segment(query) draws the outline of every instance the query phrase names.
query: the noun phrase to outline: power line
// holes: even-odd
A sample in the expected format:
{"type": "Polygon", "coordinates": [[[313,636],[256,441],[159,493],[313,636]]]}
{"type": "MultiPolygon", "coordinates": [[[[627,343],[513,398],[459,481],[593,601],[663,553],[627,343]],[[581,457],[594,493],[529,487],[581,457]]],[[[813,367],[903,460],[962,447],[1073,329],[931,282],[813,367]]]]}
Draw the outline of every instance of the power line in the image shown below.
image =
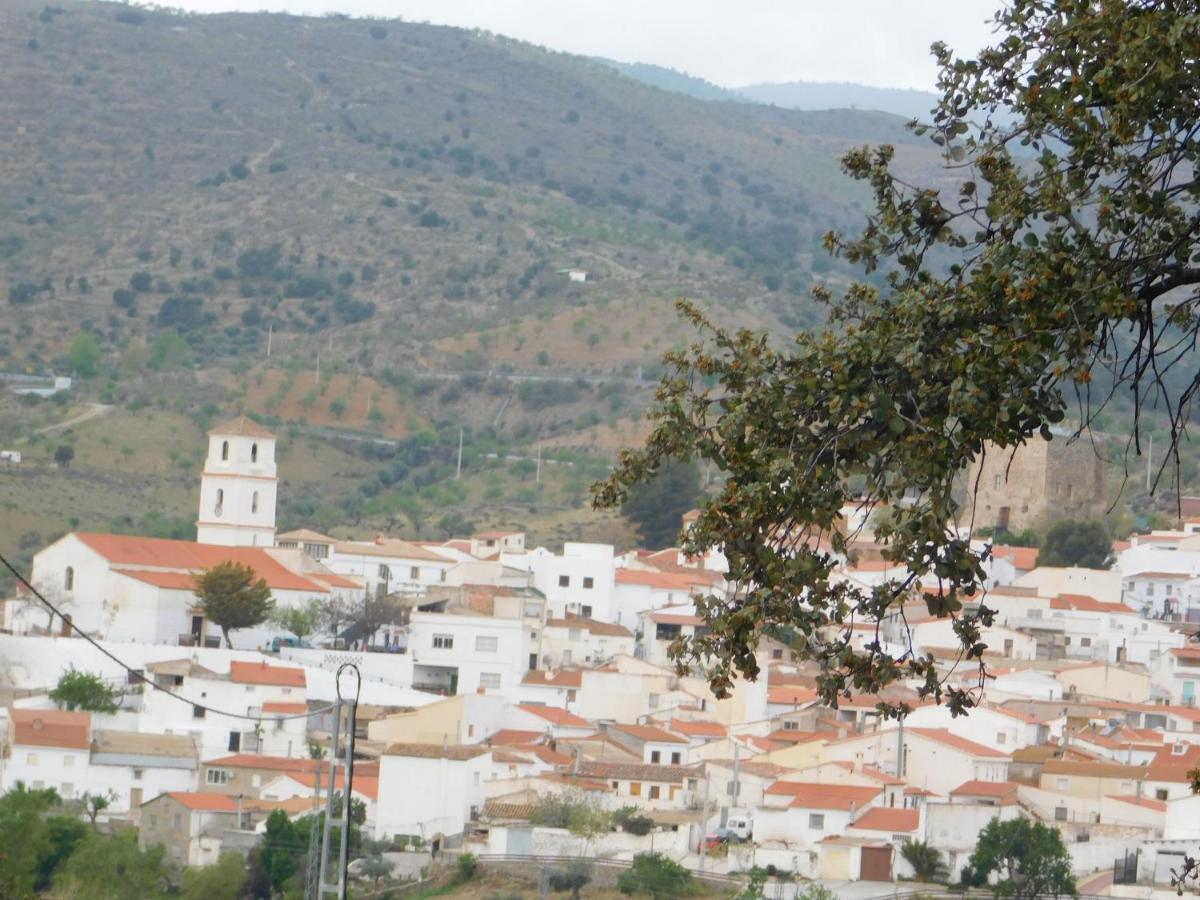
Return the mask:
{"type": "MultiPolygon", "coordinates": [[[[123,669],[139,683],[143,683],[181,702],[215,715],[259,723],[308,718],[328,711],[337,707],[335,703],[302,713],[281,715],[272,714],[265,716],[261,714],[257,716],[225,711],[191,700],[147,678],[142,671],[133,668],[103,646],[93,637],[72,623],[69,628],[123,669]]],[[[43,596],[1,553],[0,561],[16,579],[54,614],[65,620],[64,614],[52,603],[43,596]]]]}

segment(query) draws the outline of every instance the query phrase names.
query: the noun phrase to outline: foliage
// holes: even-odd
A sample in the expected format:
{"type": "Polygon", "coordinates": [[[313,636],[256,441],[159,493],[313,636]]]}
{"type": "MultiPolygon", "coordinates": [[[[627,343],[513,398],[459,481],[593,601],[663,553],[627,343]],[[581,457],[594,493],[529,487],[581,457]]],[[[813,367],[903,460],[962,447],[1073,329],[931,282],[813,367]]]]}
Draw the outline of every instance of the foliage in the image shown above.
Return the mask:
{"type": "Polygon", "coordinates": [[[165,849],[160,845],[143,850],[138,847],[137,830],[130,829],[112,837],[90,834],[80,842],[54,880],[55,891],[62,896],[104,898],[108,900],[145,900],[165,896],[171,875],[164,859],[165,849]]]}
{"type": "Polygon", "coordinates": [[[312,598],[303,605],[298,607],[290,607],[276,608],[271,618],[272,622],[301,640],[306,636],[315,632],[321,621],[322,605],[320,599],[312,598]]]}
{"type": "Polygon", "coordinates": [[[68,366],[82,378],[89,378],[95,376],[101,356],[100,348],[94,336],[90,332],[82,331],[74,339],[68,354],[68,366]]]}
{"type": "Polygon", "coordinates": [[[458,856],[456,868],[456,879],[460,884],[474,879],[478,873],[479,865],[477,857],[473,854],[469,852],[464,852],[458,856]]]}
{"type": "Polygon", "coordinates": [[[627,806],[615,811],[612,815],[613,824],[618,825],[626,832],[638,836],[643,836],[649,833],[653,826],[653,820],[646,816],[640,814],[636,806],[627,806]]]}
{"type": "Polygon", "coordinates": [[[837,894],[826,886],[820,883],[814,882],[806,887],[805,890],[798,892],[795,900],[837,900],[837,894]]]}
{"type": "Polygon", "coordinates": [[[1061,521],[1052,526],[1042,541],[1038,556],[1038,565],[1043,566],[1064,567],[1077,566],[1086,568],[1107,569],[1112,563],[1112,541],[1104,524],[1096,521],[1061,521]]]}
{"type": "Polygon", "coordinates": [[[116,793],[111,790],[103,794],[99,793],[86,792],[81,795],[80,799],[94,831],[97,829],[97,819],[100,813],[107,809],[117,797],[116,793]]]}
{"type": "Polygon", "coordinates": [[[941,854],[937,849],[922,841],[906,839],[900,847],[901,856],[913,868],[915,879],[920,882],[936,882],[945,883],[950,877],[949,869],[941,854]]]}
{"type": "Polygon", "coordinates": [[[996,15],[997,43],[974,59],[957,60],[943,44],[935,45],[942,96],[928,133],[961,180],[954,192],[907,183],[893,169],[893,147],[855,149],[843,158],[844,171],[873,190],[874,208],[858,238],[827,234],[826,247],[869,275],[836,298],[823,286],[815,292],[830,307],[828,328],[776,348],[766,334],[713,328],[692,304],[680,304],[704,340],[668,356],[646,449],[624,453],[616,473],[596,491],[600,505],[613,507],[669,460],[700,456],[728,476],[721,494],[706,505],[685,549],[695,554],[722,547],[736,590],[730,600],[699,603],[713,630],[675,648],[680,659],[704,659],[713,688],[724,694],[734,674],[758,675],[754,652],[762,623],[791,623],[803,636],[834,635],[808,644],[804,654],[823,668],[818,690],[828,703],[849,691],[874,692],[901,677],[917,682],[920,693],[962,713],[976,702],[969,687],[943,686],[933,657],[850,647],[848,621],[877,622],[908,597],[923,599],[932,615],[952,616],[965,663],[983,667],[980,628],[992,624],[992,610],[961,611],[984,584],[979,555],[956,529],[956,480],[989,447],[1007,448],[1050,433],[1075,403],[1084,426],[1117,386],[1132,398],[1136,415],[1149,397],[1166,409],[1174,442],[1197,379],[1169,382],[1167,371],[1200,327],[1195,303],[1200,274],[1195,217],[1200,149],[1193,136],[1200,93],[1188,62],[1198,47],[1189,9],[1172,4],[1096,4],[1075,0],[1015,0],[996,15]],[[907,574],[868,588],[830,581],[836,559],[854,550],[837,525],[840,509],[849,502],[892,510],[872,536],[907,574]]]}
{"type": "Polygon", "coordinates": [[[182,877],[182,885],[179,896],[183,900],[238,900],[243,896],[242,892],[247,880],[247,871],[245,861],[238,853],[223,853],[216,864],[200,868],[190,867],[184,870],[182,877]]]}
{"type": "Polygon", "coordinates": [[[611,814],[602,808],[591,798],[579,791],[568,791],[558,795],[544,797],[530,813],[530,822],[535,825],[566,829],[576,836],[588,838],[610,830],[613,818],[611,814]]]}
{"type": "Polygon", "coordinates": [[[297,849],[308,844],[283,810],[275,810],[268,816],[264,833],[258,851],[258,863],[275,891],[281,891],[286,883],[299,868],[299,853],[297,849]]]}
{"type": "MultiPolygon", "coordinates": [[[[36,885],[43,886],[62,859],[70,854],[70,845],[63,850],[62,845],[53,843],[47,812],[58,804],[58,795],[52,790],[27,790],[22,783],[0,797],[0,846],[5,847],[0,857],[0,896],[22,898],[30,895],[36,885]]],[[[77,836],[70,844],[78,843],[82,836],[77,836]]]]}
{"type": "Polygon", "coordinates": [[[557,892],[571,891],[572,900],[579,900],[582,888],[592,881],[592,866],[585,858],[571,861],[565,869],[550,871],[548,878],[548,885],[551,890],[557,892]]]}
{"type": "Polygon", "coordinates": [[[699,470],[695,462],[673,460],[664,463],[652,477],[634,487],[621,507],[622,513],[636,525],[643,542],[649,548],[671,547],[677,545],[682,525],[682,515],[696,505],[702,496],[699,481],[699,470]]]}
{"type": "Polygon", "coordinates": [[[50,692],[48,697],[60,707],[71,711],[78,710],[111,713],[118,710],[121,692],[113,686],[105,683],[99,675],[77,669],[72,665],[59,678],[55,687],[50,692]]]}
{"type": "Polygon", "coordinates": [[[621,873],[617,885],[622,894],[647,894],[654,898],[672,898],[686,895],[694,891],[694,879],[687,869],[660,853],[645,853],[635,856],[631,868],[621,873]]]}
{"type": "Polygon", "coordinates": [[[54,462],[63,468],[67,468],[73,460],[75,456],[74,446],[67,444],[57,446],[54,453],[54,462]]]}
{"type": "Polygon", "coordinates": [[[354,626],[355,637],[363,642],[364,646],[369,642],[373,642],[375,634],[382,626],[400,621],[404,614],[404,608],[399,598],[392,595],[382,595],[368,591],[346,608],[346,621],[354,626]]]}
{"type": "Polygon", "coordinates": [[[267,619],[275,605],[265,579],[259,578],[250,566],[227,561],[196,575],[194,591],[204,615],[208,620],[220,627],[227,646],[231,649],[230,631],[259,625],[267,619]]]}
{"type": "Polygon", "coordinates": [[[359,872],[363,877],[371,880],[373,885],[377,890],[379,880],[390,875],[393,867],[379,855],[371,855],[364,858],[359,865],[359,872]]]}
{"type": "Polygon", "coordinates": [[[1048,895],[1077,895],[1075,883],[1071,873],[1071,860],[1058,831],[1052,827],[1023,817],[1005,821],[993,818],[980,834],[968,864],[971,882],[985,885],[994,872],[999,878],[994,891],[997,896],[1020,899],[1048,895]]]}
{"type": "Polygon", "coordinates": [[[763,900],[765,896],[764,889],[768,875],[766,869],[756,865],[751,868],[748,873],[748,882],[745,888],[736,895],[734,900],[763,900]]]}

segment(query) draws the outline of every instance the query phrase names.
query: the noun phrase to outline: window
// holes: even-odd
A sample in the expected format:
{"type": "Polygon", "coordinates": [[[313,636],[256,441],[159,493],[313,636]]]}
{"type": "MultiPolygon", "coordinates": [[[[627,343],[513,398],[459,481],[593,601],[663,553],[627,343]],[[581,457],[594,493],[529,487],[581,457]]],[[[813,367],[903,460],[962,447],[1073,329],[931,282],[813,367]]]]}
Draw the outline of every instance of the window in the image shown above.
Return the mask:
{"type": "Polygon", "coordinates": [[[479,687],[491,690],[499,690],[501,687],[501,674],[492,672],[482,672],[480,674],[479,687]]]}
{"type": "Polygon", "coordinates": [[[477,771],[473,773],[473,784],[478,787],[480,783],[480,773],[477,771]]]}
{"type": "Polygon", "coordinates": [[[411,566],[410,569],[410,581],[419,581],[420,577],[420,566],[411,566]]]}
{"type": "Polygon", "coordinates": [[[771,655],[772,660],[781,660],[783,657],[783,653],[781,649],[776,648],[772,650],[771,655]]]}
{"type": "Polygon", "coordinates": [[[256,693],[256,685],[246,685],[246,693],[256,693]]]}
{"type": "Polygon", "coordinates": [[[64,576],[64,589],[68,591],[73,590],[74,576],[74,571],[73,567],[68,566],[65,571],[64,576]]]}
{"type": "Polygon", "coordinates": [[[1043,610],[1039,609],[1029,609],[1028,612],[1028,617],[1032,619],[1042,619],[1043,610]]]}
{"type": "Polygon", "coordinates": [[[562,654],[562,665],[571,665],[573,661],[573,655],[571,649],[565,649],[562,654]]]}
{"type": "Polygon", "coordinates": [[[576,701],[577,697],[577,691],[573,689],[567,691],[567,701],[570,703],[576,701]]]}
{"type": "Polygon", "coordinates": [[[222,444],[221,454],[221,458],[223,461],[227,461],[229,457],[229,442],[225,440],[222,444]]]}
{"type": "Polygon", "coordinates": [[[563,587],[570,587],[570,575],[560,575],[558,579],[558,586],[563,587]]]}
{"type": "Polygon", "coordinates": [[[994,489],[999,490],[1002,486],[1003,480],[1003,476],[1000,474],[996,474],[994,477],[994,489]]]}
{"type": "Polygon", "coordinates": [[[799,730],[799,722],[790,720],[783,722],[783,730],[799,730]]]}
{"type": "Polygon", "coordinates": [[[1160,801],[1166,801],[1168,798],[1168,789],[1155,789],[1155,798],[1160,801]]]}
{"type": "Polygon", "coordinates": [[[36,766],[38,763],[38,757],[36,753],[27,753],[26,758],[26,764],[30,766],[36,766]]]}
{"type": "Polygon", "coordinates": [[[453,649],[453,636],[449,634],[435,634],[433,637],[433,647],[437,649],[453,649]]]}
{"type": "Polygon", "coordinates": [[[241,732],[232,731],[229,733],[228,744],[228,751],[233,752],[240,752],[241,732]]]}
{"type": "Polygon", "coordinates": [[[206,712],[205,708],[198,705],[193,705],[193,719],[201,719],[205,718],[206,712]]]}
{"type": "Polygon", "coordinates": [[[632,782],[630,785],[630,796],[641,796],[641,788],[642,787],[640,783],[632,782]]]}
{"type": "Polygon", "coordinates": [[[1091,638],[1083,637],[1080,642],[1082,647],[1091,647],[1091,638]]]}
{"type": "Polygon", "coordinates": [[[589,605],[583,604],[580,608],[580,615],[586,618],[591,618],[593,613],[593,608],[589,605]]]}
{"type": "Polygon", "coordinates": [[[648,704],[649,708],[654,709],[658,708],[660,700],[660,695],[652,693],[648,695],[648,704]]]}
{"type": "Polygon", "coordinates": [[[151,828],[157,828],[158,824],[157,815],[150,815],[149,820],[151,828]]]}
{"type": "Polygon", "coordinates": [[[1064,642],[1066,646],[1070,646],[1072,641],[1071,637],[1069,636],[1065,636],[1064,641],[1064,642]]]}
{"type": "Polygon", "coordinates": [[[389,567],[385,564],[380,564],[377,571],[378,581],[382,582],[384,585],[389,584],[391,575],[389,567]]]}
{"type": "Polygon", "coordinates": [[[75,758],[74,755],[66,755],[63,759],[63,767],[73,767],[75,758]]]}
{"type": "Polygon", "coordinates": [[[253,443],[251,447],[251,462],[257,462],[258,450],[257,443],[253,443]]]}
{"type": "Polygon", "coordinates": [[[224,495],[223,489],[217,489],[214,507],[214,514],[219,518],[222,514],[224,495]]]}
{"type": "Polygon", "coordinates": [[[824,826],[824,814],[810,813],[809,817],[808,828],[815,830],[823,830],[824,826]]]}
{"type": "Polygon", "coordinates": [[[64,783],[61,785],[60,792],[61,796],[65,799],[72,799],[74,796],[74,787],[72,783],[64,783]]]}
{"type": "Polygon", "coordinates": [[[651,751],[650,758],[650,763],[659,763],[661,760],[661,756],[660,751],[651,751]]]}
{"type": "Polygon", "coordinates": [[[476,652],[487,653],[495,653],[498,649],[498,637],[494,636],[477,635],[475,639],[475,648],[476,652]]]}
{"type": "Polygon", "coordinates": [[[1060,790],[1066,790],[1069,786],[1069,777],[1058,777],[1056,780],[1056,788],[1060,790]]]}
{"type": "Polygon", "coordinates": [[[252,492],[251,505],[251,513],[257,513],[259,509],[259,491],[252,492]]]}
{"type": "Polygon", "coordinates": [[[996,734],[996,743],[999,745],[1004,745],[1006,742],[1006,734],[1002,732],[996,734]]]}
{"type": "Polygon", "coordinates": [[[586,575],[583,579],[582,585],[584,589],[594,589],[594,578],[586,575]]]}
{"type": "Polygon", "coordinates": [[[671,763],[677,765],[681,763],[681,752],[672,752],[671,757],[671,763]]]}
{"type": "Polygon", "coordinates": [[[133,771],[133,780],[138,781],[142,780],[144,774],[144,770],[136,767],[133,771]]]}
{"type": "Polygon", "coordinates": [[[1054,816],[1055,820],[1060,821],[1066,821],[1068,811],[1066,807],[1060,807],[1055,807],[1054,816]]]}
{"type": "Polygon", "coordinates": [[[182,815],[179,813],[174,813],[172,821],[172,827],[174,830],[178,830],[182,828],[182,815]]]}
{"type": "Polygon", "coordinates": [[[660,798],[660,786],[654,785],[649,787],[649,799],[653,800],[660,798]]]}
{"type": "Polygon", "coordinates": [[[230,774],[228,770],[217,768],[209,768],[206,774],[206,783],[210,785],[228,785],[230,778],[230,774]]]}
{"type": "Polygon", "coordinates": [[[262,776],[258,774],[254,774],[251,778],[251,787],[257,788],[261,787],[262,780],[262,776]]]}
{"type": "Polygon", "coordinates": [[[581,638],[581,630],[573,628],[568,630],[568,639],[571,641],[579,641],[581,638]]]}

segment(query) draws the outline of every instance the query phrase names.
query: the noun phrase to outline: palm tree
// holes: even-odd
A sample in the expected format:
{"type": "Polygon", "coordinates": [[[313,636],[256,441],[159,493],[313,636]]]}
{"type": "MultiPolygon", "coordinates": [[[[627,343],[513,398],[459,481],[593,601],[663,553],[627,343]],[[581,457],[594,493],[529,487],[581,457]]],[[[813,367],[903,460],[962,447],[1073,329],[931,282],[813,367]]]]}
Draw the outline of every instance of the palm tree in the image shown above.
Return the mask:
{"type": "Polygon", "coordinates": [[[920,882],[936,882],[945,883],[949,878],[950,872],[939,851],[922,841],[916,841],[909,839],[904,841],[900,849],[901,855],[913,869],[915,879],[920,882]]]}

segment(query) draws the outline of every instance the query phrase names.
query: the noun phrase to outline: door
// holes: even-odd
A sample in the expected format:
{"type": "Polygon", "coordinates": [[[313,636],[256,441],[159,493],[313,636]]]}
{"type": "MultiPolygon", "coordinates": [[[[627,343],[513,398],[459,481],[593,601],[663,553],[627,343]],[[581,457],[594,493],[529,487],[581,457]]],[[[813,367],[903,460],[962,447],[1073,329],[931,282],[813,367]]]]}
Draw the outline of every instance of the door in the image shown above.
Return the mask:
{"type": "Polygon", "coordinates": [[[138,810],[142,802],[143,794],[143,788],[137,787],[131,788],[130,795],[130,810],[134,811],[138,810]]]}
{"type": "Polygon", "coordinates": [[[883,881],[888,882],[892,881],[891,868],[891,860],[892,850],[891,846],[877,847],[863,846],[861,850],[860,872],[859,879],[866,881],[883,881]]]}
{"type": "Polygon", "coordinates": [[[537,666],[538,658],[536,653],[529,653],[529,671],[537,671],[537,666]]]}
{"type": "Polygon", "coordinates": [[[241,733],[232,731],[229,733],[228,748],[228,752],[238,752],[241,748],[241,733]]]}
{"type": "Polygon", "coordinates": [[[450,675],[450,681],[449,694],[452,696],[457,694],[458,680],[459,678],[457,670],[450,675]]]}
{"type": "Polygon", "coordinates": [[[195,644],[199,645],[201,641],[203,629],[203,616],[196,615],[191,617],[191,626],[190,631],[193,637],[195,644]]]}
{"type": "Polygon", "coordinates": [[[532,831],[528,828],[509,827],[507,831],[507,839],[505,853],[511,856],[531,856],[533,851],[532,842],[532,831]]]}
{"type": "Polygon", "coordinates": [[[1009,527],[1010,517],[1010,507],[1005,506],[1000,507],[997,522],[997,530],[1002,531],[1007,531],[1009,527]]]}

